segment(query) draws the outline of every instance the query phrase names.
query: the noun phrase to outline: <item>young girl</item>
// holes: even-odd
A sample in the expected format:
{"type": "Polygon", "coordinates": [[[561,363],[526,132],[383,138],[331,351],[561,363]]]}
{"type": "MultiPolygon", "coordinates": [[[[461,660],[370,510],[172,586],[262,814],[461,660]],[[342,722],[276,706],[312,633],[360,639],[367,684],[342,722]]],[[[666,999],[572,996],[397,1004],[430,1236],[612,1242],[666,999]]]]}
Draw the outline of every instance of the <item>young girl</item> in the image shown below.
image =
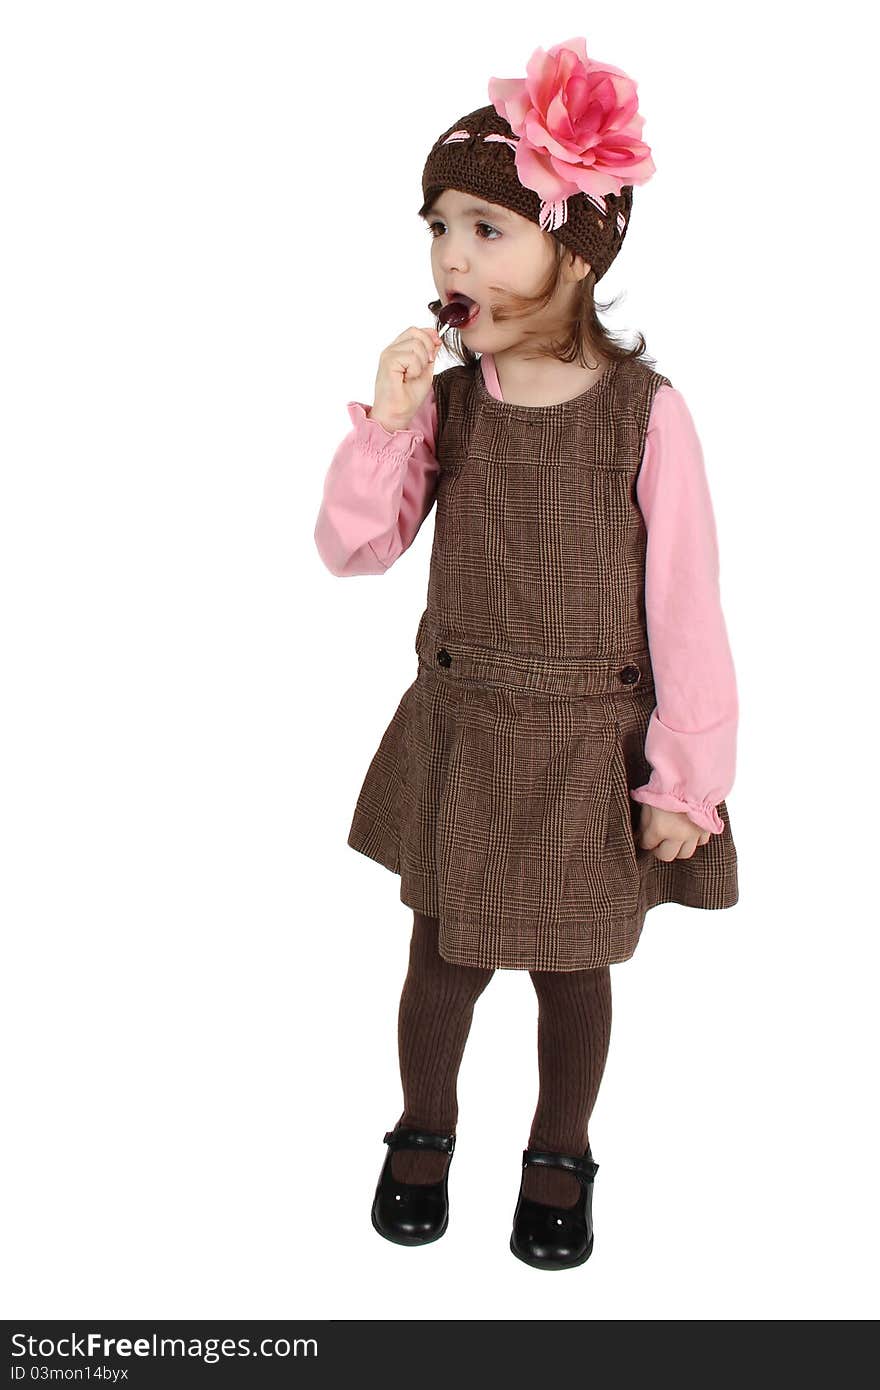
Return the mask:
{"type": "Polygon", "coordinates": [[[476,1001],[497,968],[528,970],[537,992],[540,1091],[523,1165],[509,1248],[537,1269],[581,1265],[591,1254],[593,1161],[587,1127],[605,1065],[611,1020],[610,965],[633,956],[648,909],[663,902],[716,910],[738,902],[737,859],[724,800],[733,783],[738,706],[735,677],[720,600],[716,530],[699,441],[683,396],[647,364],[644,339],[628,351],[611,338],[597,319],[593,289],[618,252],[629,227],[634,187],[654,172],[632,81],[617,68],[588,59],[583,37],[532,54],[525,79],[490,79],[488,104],[459,119],[437,139],[424,166],[422,185],[434,283],[444,305],[457,296],[472,307],[453,344],[458,363],[433,376],[440,339],[434,328],[408,327],[381,353],[372,406],[349,402],[352,429],[330,463],[314,536],[321,559],[336,576],[383,574],[410,545],[434,503],[437,508],[426,605],[416,636],[418,668],[368,766],[347,843],[401,876],[400,899],[413,909],[414,925],[397,1027],[404,1106],[388,1144],[371,1216],[378,1233],[399,1244],[423,1244],[441,1237],[449,1222],[447,1181],[458,1115],[456,1080],[476,1001]]]}

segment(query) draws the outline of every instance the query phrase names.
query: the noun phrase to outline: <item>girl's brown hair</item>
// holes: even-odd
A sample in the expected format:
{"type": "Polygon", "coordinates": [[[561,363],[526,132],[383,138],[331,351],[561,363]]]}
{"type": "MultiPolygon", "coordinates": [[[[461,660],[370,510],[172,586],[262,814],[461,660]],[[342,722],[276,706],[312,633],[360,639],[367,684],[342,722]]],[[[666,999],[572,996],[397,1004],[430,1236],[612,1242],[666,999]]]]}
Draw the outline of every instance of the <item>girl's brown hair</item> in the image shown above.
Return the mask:
{"type": "MultiPolygon", "coordinates": [[[[572,311],[560,323],[560,335],[545,342],[546,330],[524,328],[524,336],[539,338],[528,358],[550,356],[566,362],[579,361],[584,368],[594,369],[599,363],[586,361],[587,354],[599,354],[609,362],[638,359],[653,367],[657,360],[647,354],[646,341],[640,332],[633,347],[627,348],[610,333],[598,317],[597,308],[607,311],[616,301],[597,305],[594,295],[596,276],[592,267],[578,285],[572,311]]],[[[563,281],[563,264],[569,248],[549,233],[545,233],[555,247],[555,257],[544,283],[535,297],[520,296],[492,286],[506,297],[491,306],[493,321],[499,323],[526,316],[548,306],[563,281]]],[[[464,344],[458,331],[451,327],[443,336],[444,347],[463,365],[469,366],[477,362],[479,356],[464,344]]],[[[422,208],[419,215],[424,217],[428,209],[422,208]]]]}

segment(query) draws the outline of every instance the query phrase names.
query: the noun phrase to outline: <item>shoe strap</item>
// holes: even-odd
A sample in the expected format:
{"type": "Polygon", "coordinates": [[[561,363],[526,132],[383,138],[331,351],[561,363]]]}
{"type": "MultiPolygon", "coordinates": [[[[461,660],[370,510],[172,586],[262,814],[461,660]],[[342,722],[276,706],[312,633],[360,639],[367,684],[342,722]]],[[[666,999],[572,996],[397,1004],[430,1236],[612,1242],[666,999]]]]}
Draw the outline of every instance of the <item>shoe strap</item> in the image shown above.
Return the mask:
{"type": "Polygon", "coordinates": [[[392,1131],[386,1132],[383,1142],[387,1143],[391,1150],[405,1149],[428,1150],[438,1150],[452,1154],[455,1146],[455,1134],[443,1135],[420,1130],[396,1128],[392,1131]]]}
{"type": "Polygon", "coordinates": [[[523,1152],[523,1166],[532,1165],[554,1167],[569,1171],[581,1180],[592,1181],[599,1167],[598,1163],[585,1156],[578,1156],[568,1155],[527,1148],[523,1152]]]}

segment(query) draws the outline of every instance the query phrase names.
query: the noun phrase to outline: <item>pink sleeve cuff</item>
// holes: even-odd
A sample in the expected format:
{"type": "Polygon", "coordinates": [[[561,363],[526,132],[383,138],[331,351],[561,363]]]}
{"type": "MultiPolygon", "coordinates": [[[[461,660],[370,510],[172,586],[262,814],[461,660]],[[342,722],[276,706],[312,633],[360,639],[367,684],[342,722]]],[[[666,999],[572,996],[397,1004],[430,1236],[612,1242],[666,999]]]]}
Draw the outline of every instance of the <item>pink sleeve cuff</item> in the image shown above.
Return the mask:
{"type": "Polygon", "coordinates": [[[378,458],[389,456],[409,457],[416,444],[424,443],[424,433],[416,428],[408,428],[390,431],[368,415],[369,406],[357,401],[347,402],[348,413],[355,432],[358,446],[366,452],[378,458]]]}
{"type": "Polygon", "coordinates": [[[707,802],[699,802],[671,793],[662,793],[649,790],[649,783],[644,786],[630,790],[630,797],[637,802],[654,806],[658,808],[675,812],[684,812],[701,829],[715,833],[722,833],[726,824],[720,817],[715,806],[707,802]]]}

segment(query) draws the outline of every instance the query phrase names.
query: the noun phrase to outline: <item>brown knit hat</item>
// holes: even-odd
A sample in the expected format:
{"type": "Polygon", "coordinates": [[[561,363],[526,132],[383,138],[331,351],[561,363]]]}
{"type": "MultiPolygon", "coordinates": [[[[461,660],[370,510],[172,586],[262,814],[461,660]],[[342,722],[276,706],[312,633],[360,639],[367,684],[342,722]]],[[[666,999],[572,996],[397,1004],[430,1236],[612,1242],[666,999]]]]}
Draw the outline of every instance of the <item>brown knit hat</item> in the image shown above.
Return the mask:
{"type": "Polygon", "coordinates": [[[629,226],[634,183],[645,183],[655,169],[648,146],[638,139],[644,119],[636,111],[635,83],[619,69],[587,59],[583,38],[569,40],[547,51],[537,49],[530,59],[525,79],[489,79],[491,103],[462,116],[436,140],[422,171],[423,213],[447,188],[469,193],[508,208],[540,226],[590,263],[599,281],[619,251],[629,226]]]}

